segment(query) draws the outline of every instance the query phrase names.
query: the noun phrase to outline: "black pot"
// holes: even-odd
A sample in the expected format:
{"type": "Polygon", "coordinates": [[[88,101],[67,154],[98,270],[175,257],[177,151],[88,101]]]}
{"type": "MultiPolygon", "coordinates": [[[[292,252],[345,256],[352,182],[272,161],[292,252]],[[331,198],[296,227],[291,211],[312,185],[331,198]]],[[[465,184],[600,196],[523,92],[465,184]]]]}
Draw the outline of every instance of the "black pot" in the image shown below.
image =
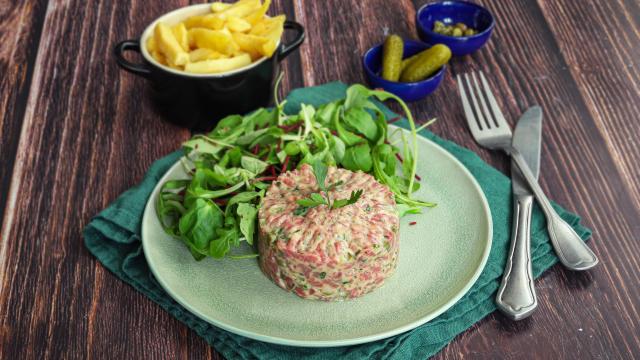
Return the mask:
{"type": "Polygon", "coordinates": [[[280,44],[273,57],[260,59],[244,68],[221,74],[192,74],[164,66],[155,61],[145,49],[146,41],[153,31],[158,20],[171,23],[190,16],[209,12],[209,4],[200,4],[179,9],[165,15],[153,22],[143,33],[140,40],[125,40],[115,45],[114,52],[118,65],[125,70],[150,80],[154,102],[167,121],[195,131],[205,131],[213,127],[218,120],[230,114],[244,114],[257,108],[267,106],[273,97],[273,88],[280,61],[300,46],[304,39],[304,28],[296,22],[286,21],[283,27],[287,30],[295,30],[296,36],[290,44],[280,44]],[[125,59],[124,52],[131,50],[141,53],[144,59],[144,63],[136,64],[125,59]]]}

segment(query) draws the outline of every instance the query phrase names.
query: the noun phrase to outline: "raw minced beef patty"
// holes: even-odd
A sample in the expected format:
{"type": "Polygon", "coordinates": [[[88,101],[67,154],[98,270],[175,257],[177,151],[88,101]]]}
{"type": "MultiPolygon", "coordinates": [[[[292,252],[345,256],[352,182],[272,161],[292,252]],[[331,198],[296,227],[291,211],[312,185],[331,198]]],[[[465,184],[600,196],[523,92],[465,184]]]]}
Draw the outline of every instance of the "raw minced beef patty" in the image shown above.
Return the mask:
{"type": "Polygon", "coordinates": [[[259,213],[259,239],[260,267],[277,285],[304,298],[331,301],[358,297],[381,286],[386,278],[393,274],[397,264],[399,245],[399,219],[393,193],[368,174],[330,167],[328,171],[326,186],[341,181],[341,185],[329,192],[333,200],[349,198],[351,192],[362,189],[364,193],[355,204],[332,210],[323,205],[312,208],[304,215],[296,215],[295,211],[299,206],[296,201],[318,191],[312,168],[305,164],[299,169],[282,174],[272,184],[263,200],[259,213]]]}

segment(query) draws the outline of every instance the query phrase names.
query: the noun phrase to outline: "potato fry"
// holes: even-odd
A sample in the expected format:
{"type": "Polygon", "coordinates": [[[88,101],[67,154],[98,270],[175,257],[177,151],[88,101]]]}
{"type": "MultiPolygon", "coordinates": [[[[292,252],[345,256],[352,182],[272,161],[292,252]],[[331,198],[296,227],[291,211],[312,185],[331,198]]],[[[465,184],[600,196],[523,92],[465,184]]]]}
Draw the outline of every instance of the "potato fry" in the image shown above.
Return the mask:
{"type": "Polygon", "coordinates": [[[228,35],[229,36],[233,35],[232,34],[232,33],[228,28],[224,27],[221,29],[220,30],[220,31],[228,35]]]}
{"type": "Polygon", "coordinates": [[[271,40],[275,43],[277,43],[281,38],[284,30],[282,26],[277,28],[271,29],[270,31],[262,35],[263,36],[270,39],[271,40]]]}
{"type": "Polygon", "coordinates": [[[234,40],[241,50],[247,52],[251,57],[253,61],[263,56],[263,46],[269,39],[259,36],[240,33],[235,33],[232,35],[234,40]]]}
{"type": "Polygon", "coordinates": [[[227,58],[229,57],[213,50],[205,48],[199,48],[201,49],[196,49],[190,52],[189,53],[190,62],[197,62],[205,60],[220,59],[227,58]]]}
{"type": "Polygon", "coordinates": [[[256,25],[258,22],[264,18],[266,14],[271,3],[271,0],[264,0],[264,2],[260,8],[254,11],[245,17],[244,19],[252,25],[256,25]]]}
{"type": "Polygon", "coordinates": [[[267,17],[262,19],[257,23],[253,27],[249,33],[256,35],[265,35],[269,33],[275,29],[282,28],[286,19],[285,15],[280,15],[272,18],[267,17]]]}
{"type": "Polygon", "coordinates": [[[150,51],[151,56],[158,62],[163,65],[168,65],[168,64],[164,55],[161,53],[155,50],[151,52],[150,51]]]}
{"type": "Polygon", "coordinates": [[[234,4],[228,3],[218,2],[214,2],[211,4],[211,8],[212,12],[220,12],[225,10],[232,6],[234,4]]]}
{"type": "Polygon", "coordinates": [[[185,71],[193,73],[216,73],[225,72],[240,68],[245,66],[251,64],[251,57],[247,54],[240,55],[227,59],[206,60],[197,62],[189,63],[185,66],[185,71]]]}
{"type": "Polygon", "coordinates": [[[224,10],[215,14],[216,15],[224,19],[232,16],[239,17],[244,17],[248,15],[255,10],[260,8],[261,6],[260,0],[240,0],[224,10]]]}
{"type": "Polygon", "coordinates": [[[158,23],[155,28],[154,33],[156,43],[159,50],[167,59],[168,64],[177,66],[184,65],[189,61],[189,56],[183,49],[175,37],[170,27],[163,23],[158,23]]]}
{"type": "Polygon", "coordinates": [[[185,23],[179,23],[172,28],[172,31],[176,39],[181,46],[184,51],[188,52],[190,49],[187,33],[187,30],[184,24],[185,23]]]}
{"type": "Polygon", "coordinates": [[[277,46],[277,42],[272,39],[268,39],[268,41],[263,44],[262,49],[262,54],[267,57],[271,57],[275,51],[277,46]]]}
{"type": "Polygon", "coordinates": [[[219,30],[223,28],[225,23],[225,20],[215,14],[209,14],[205,15],[198,15],[187,18],[184,22],[186,29],[199,28],[205,28],[215,30],[219,30]]]}
{"type": "Polygon", "coordinates": [[[239,46],[235,43],[230,35],[220,30],[212,30],[201,28],[194,28],[189,30],[190,36],[192,36],[193,41],[198,48],[206,48],[217,51],[223,54],[228,55],[232,54],[239,49],[239,46]]]}
{"type": "Polygon", "coordinates": [[[239,32],[241,33],[246,32],[250,30],[252,26],[250,23],[243,19],[238,17],[232,16],[227,19],[226,26],[230,31],[235,32],[239,32]]]}
{"type": "Polygon", "coordinates": [[[147,40],[146,47],[148,52],[151,53],[157,51],[157,45],[154,36],[150,36],[147,40]]]}

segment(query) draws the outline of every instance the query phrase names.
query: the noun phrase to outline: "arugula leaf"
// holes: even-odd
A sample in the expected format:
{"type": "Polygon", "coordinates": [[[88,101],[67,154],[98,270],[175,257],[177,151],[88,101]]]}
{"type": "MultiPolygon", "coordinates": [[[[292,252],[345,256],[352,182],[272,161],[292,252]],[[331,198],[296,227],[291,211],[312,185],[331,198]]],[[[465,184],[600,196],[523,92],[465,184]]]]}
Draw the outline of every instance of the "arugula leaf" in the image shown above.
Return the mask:
{"type": "Polygon", "coordinates": [[[331,153],[334,159],[337,163],[340,163],[344,157],[345,153],[346,147],[343,141],[338,137],[331,135],[329,138],[329,144],[331,153]]]}
{"type": "Polygon", "coordinates": [[[241,156],[241,166],[245,169],[256,175],[260,174],[265,171],[269,164],[259,159],[253,157],[247,156],[241,156]]]}
{"type": "Polygon", "coordinates": [[[327,173],[328,173],[328,168],[322,161],[316,160],[312,165],[313,172],[316,179],[316,182],[320,190],[325,191],[326,189],[325,185],[327,173]]]}
{"type": "Polygon", "coordinates": [[[377,126],[369,112],[368,112],[362,108],[352,108],[345,111],[343,121],[350,127],[352,131],[358,132],[364,135],[368,140],[372,141],[376,141],[378,138],[378,130],[377,126]]]}
{"type": "Polygon", "coordinates": [[[223,137],[229,135],[229,134],[238,130],[245,130],[243,129],[238,129],[243,121],[243,117],[239,115],[229,115],[218,122],[216,126],[208,135],[210,137],[223,137]]]}
{"type": "Polygon", "coordinates": [[[395,152],[394,148],[390,145],[386,144],[381,144],[373,148],[372,153],[373,161],[380,164],[381,169],[389,176],[395,176],[396,170],[396,161],[395,152]]]}
{"type": "Polygon", "coordinates": [[[233,243],[237,241],[238,234],[234,227],[230,229],[220,229],[218,232],[219,237],[212,241],[211,242],[209,248],[209,255],[214,258],[218,259],[222,258],[229,252],[231,243],[233,243]]]}
{"type": "Polygon", "coordinates": [[[241,203],[248,203],[252,201],[256,198],[262,198],[264,195],[264,190],[259,191],[253,191],[241,192],[235,195],[229,199],[226,205],[225,212],[225,217],[229,217],[232,211],[234,205],[241,203]]]}
{"type": "Polygon", "coordinates": [[[315,117],[320,123],[326,126],[330,124],[334,114],[338,108],[340,102],[330,102],[319,107],[317,111],[315,117]]]}
{"type": "Polygon", "coordinates": [[[182,239],[186,242],[192,245],[197,249],[203,250],[207,248],[214,235],[214,229],[221,227],[224,221],[224,217],[222,212],[216,205],[209,201],[202,199],[197,199],[194,204],[180,220],[178,226],[182,239]]]}
{"type": "Polygon", "coordinates": [[[237,144],[243,146],[247,146],[249,145],[256,139],[260,136],[266,134],[269,130],[271,128],[263,128],[265,129],[261,129],[249,132],[239,137],[236,141],[237,144]]]}
{"type": "Polygon", "coordinates": [[[334,113],[332,124],[336,131],[339,137],[347,146],[351,146],[364,141],[364,139],[349,131],[344,129],[340,122],[340,119],[342,112],[341,108],[334,113]]]}
{"type": "Polygon", "coordinates": [[[373,162],[371,155],[371,150],[367,142],[359,145],[353,146],[346,149],[344,158],[342,160],[341,164],[347,169],[353,171],[359,171],[367,172],[371,171],[373,162]]]}
{"type": "Polygon", "coordinates": [[[224,149],[224,146],[214,144],[208,141],[203,138],[192,138],[184,143],[183,147],[185,154],[189,154],[193,151],[197,151],[198,153],[203,154],[217,155],[220,151],[224,149]]]}
{"type": "Polygon", "coordinates": [[[266,126],[277,125],[277,115],[275,110],[269,110],[264,108],[260,108],[245,117],[257,128],[262,128],[266,126]]]}
{"type": "Polygon", "coordinates": [[[255,224],[258,211],[255,206],[247,203],[242,202],[238,204],[237,213],[240,219],[240,225],[239,223],[240,230],[247,242],[251,245],[253,244],[253,237],[255,230],[255,224]]]}
{"type": "Polygon", "coordinates": [[[313,106],[307,105],[303,103],[302,105],[301,103],[300,117],[302,117],[304,121],[304,129],[303,136],[305,137],[312,131],[313,125],[313,118],[315,114],[315,110],[313,106]]]}
{"type": "Polygon", "coordinates": [[[349,199],[345,199],[335,200],[331,206],[332,209],[335,209],[339,208],[356,203],[363,193],[362,189],[356,191],[352,191],[349,199]]]}
{"type": "Polygon", "coordinates": [[[277,142],[280,137],[284,135],[284,131],[277,127],[273,126],[266,129],[266,131],[253,139],[253,141],[249,144],[249,148],[253,148],[257,145],[268,145],[277,142]]]}
{"type": "Polygon", "coordinates": [[[370,95],[370,90],[360,84],[356,84],[349,87],[346,92],[346,96],[344,104],[345,109],[358,108],[367,108],[376,109],[375,105],[369,100],[370,95]]]}

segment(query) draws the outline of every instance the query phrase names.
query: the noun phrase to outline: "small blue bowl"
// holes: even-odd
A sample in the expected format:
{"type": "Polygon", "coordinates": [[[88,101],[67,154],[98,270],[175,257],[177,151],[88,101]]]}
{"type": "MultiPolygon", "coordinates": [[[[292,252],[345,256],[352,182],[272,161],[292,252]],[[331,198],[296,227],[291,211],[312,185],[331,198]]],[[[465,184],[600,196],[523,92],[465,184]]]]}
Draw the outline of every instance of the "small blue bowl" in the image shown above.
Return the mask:
{"type": "MultiPolygon", "coordinates": [[[[409,102],[421,99],[432,93],[440,85],[445,73],[446,65],[430,77],[421,81],[410,83],[396,82],[385,80],[379,75],[382,67],[382,62],[383,44],[370,48],[363,56],[363,66],[370,84],[374,88],[381,88],[400,97],[405,101],[409,102]]],[[[430,47],[430,45],[418,41],[408,40],[404,40],[404,58],[412,56],[430,47]]]]}
{"type": "Polygon", "coordinates": [[[424,41],[431,44],[443,44],[448,46],[451,50],[453,55],[459,56],[469,54],[481,48],[489,39],[495,25],[495,21],[493,15],[488,10],[481,6],[470,2],[454,0],[426,4],[419,9],[416,15],[416,25],[419,37],[424,41]],[[470,36],[456,37],[439,34],[432,31],[433,27],[435,21],[440,21],[448,25],[453,25],[460,22],[477,30],[477,34],[470,36]]]}

